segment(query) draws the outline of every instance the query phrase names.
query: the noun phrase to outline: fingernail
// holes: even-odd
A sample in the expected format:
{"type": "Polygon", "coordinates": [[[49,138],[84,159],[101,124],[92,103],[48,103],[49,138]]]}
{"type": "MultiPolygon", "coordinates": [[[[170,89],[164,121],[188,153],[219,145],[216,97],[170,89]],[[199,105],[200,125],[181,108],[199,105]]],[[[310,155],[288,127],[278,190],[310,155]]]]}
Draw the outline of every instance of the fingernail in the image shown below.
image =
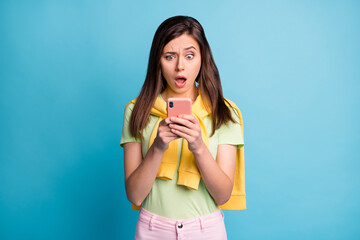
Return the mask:
{"type": "Polygon", "coordinates": [[[174,117],[169,118],[172,120],[173,120],[176,118],[174,117]]]}

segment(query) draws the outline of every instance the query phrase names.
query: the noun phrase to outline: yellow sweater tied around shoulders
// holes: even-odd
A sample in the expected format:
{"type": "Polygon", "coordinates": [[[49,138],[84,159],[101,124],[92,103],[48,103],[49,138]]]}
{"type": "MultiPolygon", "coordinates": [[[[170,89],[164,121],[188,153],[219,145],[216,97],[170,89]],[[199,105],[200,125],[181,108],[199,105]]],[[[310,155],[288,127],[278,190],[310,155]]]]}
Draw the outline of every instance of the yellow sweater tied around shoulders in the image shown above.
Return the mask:
{"type": "MultiPolygon", "coordinates": [[[[226,210],[246,210],[245,178],[244,153],[244,147],[237,148],[234,182],[232,193],[230,199],[224,204],[220,206],[221,209],[226,210]]],[[[200,182],[200,174],[193,154],[188,148],[188,141],[183,141],[181,152],[181,158],[179,167],[177,184],[186,186],[190,189],[197,190],[200,182]]],[[[172,180],[177,166],[178,144],[179,138],[170,142],[168,148],[164,153],[163,158],[157,173],[157,178],[168,180],[172,180]]],[[[201,128],[201,136],[207,147],[209,143],[209,138],[203,120],[206,117],[210,114],[206,109],[204,105],[200,93],[192,106],[192,113],[199,121],[201,128]]],[[[159,125],[160,122],[167,117],[166,103],[158,96],[155,101],[155,103],[151,110],[150,114],[159,117],[152,131],[148,147],[150,148],[156,138],[159,125]]],[[[241,128],[243,134],[243,122],[241,113],[237,106],[230,100],[225,99],[230,102],[233,108],[237,111],[240,121],[241,128]]],[[[140,210],[141,206],[136,206],[132,203],[132,210],[140,210]]],[[[127,106],[132,103],[136,103],[136,98],[126,105],[127,106]]],[[[225,101],[226,105],[229,104],[225,101]]]]}

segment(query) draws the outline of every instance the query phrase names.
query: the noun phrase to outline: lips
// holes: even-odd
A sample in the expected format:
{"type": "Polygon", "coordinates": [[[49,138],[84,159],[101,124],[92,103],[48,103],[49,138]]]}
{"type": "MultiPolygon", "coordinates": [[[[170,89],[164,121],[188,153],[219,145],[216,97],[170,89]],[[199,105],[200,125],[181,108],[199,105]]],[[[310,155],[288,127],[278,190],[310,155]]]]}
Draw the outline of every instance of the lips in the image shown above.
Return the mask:
{"type": "Polygon", "coordinates": [[[186,79],[187,80],[185,76],[181,75],[177,75],[179,76],[176,76],[175,81],[175,85],[178,87],[184,87],[186,83],[186,79]]]}
{"type": "Polygon", "coordinates": [[[176,76],[175,80],[186,80],[186,77],[182,75],[177,75],[179,76],[176,76]]]}

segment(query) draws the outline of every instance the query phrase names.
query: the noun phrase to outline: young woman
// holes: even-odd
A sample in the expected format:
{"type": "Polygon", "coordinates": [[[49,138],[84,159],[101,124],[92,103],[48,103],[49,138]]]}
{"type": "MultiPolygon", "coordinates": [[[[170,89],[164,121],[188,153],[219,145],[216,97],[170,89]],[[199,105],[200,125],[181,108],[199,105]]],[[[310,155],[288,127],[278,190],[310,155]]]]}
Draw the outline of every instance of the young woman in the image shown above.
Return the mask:
{"type": "Polygon", "coordinates": [[[125,109],[122,136],[120,144],[124,149],[125,184],[127,196],[134,209],[140,210],[139,218],[136,226],[135,239],[227,239],[222,209],[237,210],[246,210],[244,174],[243,130],[241,113],[234,103],[223,97],[219,74],[203,29],[199,22],[194,18],[185,16],[175,16],[164,21],[157,30],[153,39],[145,81],[138,97],[126,105],[125,109]],[[192,115],[180,115],[176,117],[167,118],[166,101],[170,97],[189,98],[192,102],[192,115]]]}

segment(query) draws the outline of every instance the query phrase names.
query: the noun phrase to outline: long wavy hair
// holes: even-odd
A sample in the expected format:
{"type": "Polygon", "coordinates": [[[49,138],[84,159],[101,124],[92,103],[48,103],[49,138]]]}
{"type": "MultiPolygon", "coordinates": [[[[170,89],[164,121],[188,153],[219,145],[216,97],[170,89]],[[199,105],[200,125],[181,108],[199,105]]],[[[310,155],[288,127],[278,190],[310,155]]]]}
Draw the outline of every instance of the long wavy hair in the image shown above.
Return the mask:
{"type": "Polygon", "coordinates": [[[207,40],[202,25],[195,19],[188,16],[174,16],[161,23],[154,36],[149,57],[147,72],[145,80],[132,112],[130,123],[130,132],[133,137],[137,138],[142,135],[142,131],[146,126],[148,122],[151,109],[158,95],[166,89],[167,83],[161,72],[160,60],[164,48],[167,43],[183,34],[188,34],[194,38],[199,44],[201,53],[201,67],[198,75],[196,79],[204,105],[211,114],[212,122],[212,132],[210,136],[224,123],[230,121],[235,122],[231,115],[230,109],[226,106],[225,101],[231,106],[231,105],[223,96],[220,78],[218,70],[213,58],[211,50],[207,40]]]}

